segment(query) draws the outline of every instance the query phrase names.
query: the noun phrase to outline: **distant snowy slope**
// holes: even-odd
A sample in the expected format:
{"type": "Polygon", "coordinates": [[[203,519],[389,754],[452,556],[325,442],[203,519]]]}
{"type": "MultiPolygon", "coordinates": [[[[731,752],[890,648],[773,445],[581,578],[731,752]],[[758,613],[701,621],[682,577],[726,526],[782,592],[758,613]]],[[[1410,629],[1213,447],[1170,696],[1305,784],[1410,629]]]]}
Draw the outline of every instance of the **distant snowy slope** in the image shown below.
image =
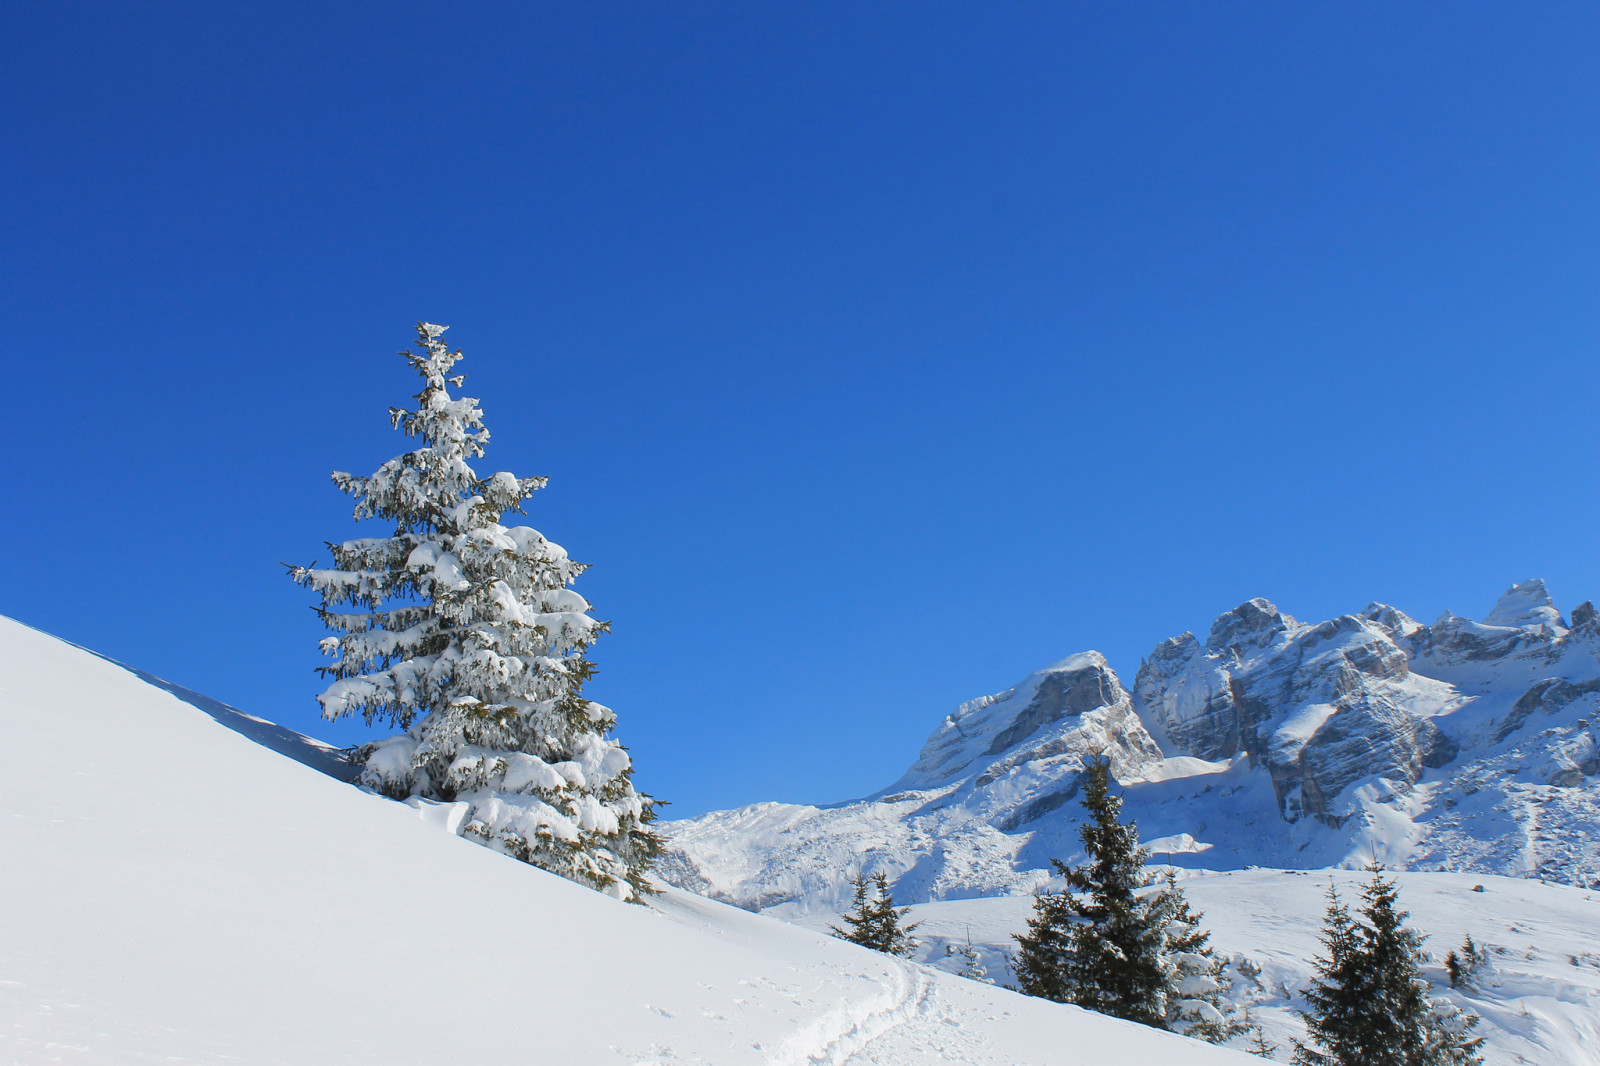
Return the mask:
{"type": "Polygon", "coordinates": [[[312,766],[338,769],[314,743],[135,673],[10,620],[0,619],[0,1061],[11,1063],[358,1063],[711,1064],[1108,1064],[1158,1061],[1167,1066],[1253,1061],[1186,1040],[942,975],[674,890],[648,908],[624,905],[442,832],[450,806],[407,807],[359,791],[312,766]]]}
{"type": "MultiPolygon", "coordinates": [[[[1410,912],[1408,926],[1429,936],[1425,946],[1434,956],[1423,972],[1436,986],[1432,992],[1482,1016],[1488,1064],[1541,1066],[1592,1066],[1600,1061],[1600,892],[1502,877],[1429,872],[1397,872],[1401,906],[1410,912]],[[1468,934],[1488,949],[1491,961],[1476,990],[1448,990],[1442,957],[1468,934]]],[[[1334,882],[1347,903],[1359,904],[1364,872],[1251,870],[1225,873],[1195,873],[1183,878],[1185,893],[1202,913],[1216,951],[1234,960],[1235,997],[1280,1048],[1277,1061],[1287,1061],[1291,1038],[1305,1039],[1305,1026],[1296,1014],[1298,990],[1309,984],[1329,883],[1334,882]]],[[[1003,957],[1015,947],[1012,935],[1022,930],[1033,906],[1028,897],[994,897],[922,904],[912,908],[908,920],[922,922],[923,958],[941,963],[945,945],[973,942],[994,975],[1002,973],[1003,957]]],[[[818,929],[827,919],[819,914],[800,923],[818,929]]]]}

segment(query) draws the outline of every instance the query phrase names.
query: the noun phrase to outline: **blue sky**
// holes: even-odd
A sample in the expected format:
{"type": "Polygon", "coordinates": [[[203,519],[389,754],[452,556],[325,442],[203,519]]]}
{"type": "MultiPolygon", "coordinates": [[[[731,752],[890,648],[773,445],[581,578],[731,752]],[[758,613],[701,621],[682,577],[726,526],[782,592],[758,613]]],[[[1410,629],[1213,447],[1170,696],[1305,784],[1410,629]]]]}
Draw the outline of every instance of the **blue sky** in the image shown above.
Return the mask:
{"type": "Polygon", "coordinates": [[[1153,644],[1259,594],[1314,620],[1385,600],[1429,621],[1444,609],[1481,616],[1510,581],[1546,577],[1564,610],[1600,593],[1599,357],[1600,15],[1592,4],[10,4],[0,116],[11,164],[0,169],[0,305],[16,380],[4,422],[7,568],[0,611],[259,714],[343,743],[363,732],[315,719],[318,625],[278,562],[327,559],[321,542],[360,534],[328,471],[369,471],[404,447],[384,413],[417,390],[397,352],[419,318],[448,324],[494,439],[482,469],[550,476],[526,520],[594,567],[577,586],[612,623],[590,694],[616,708],[642,787],[674,802],[672,817],[764,799],[832,802],[888,784],[953,705],[1088,646],[1103,650],[1127,682],[1153,644]]]}

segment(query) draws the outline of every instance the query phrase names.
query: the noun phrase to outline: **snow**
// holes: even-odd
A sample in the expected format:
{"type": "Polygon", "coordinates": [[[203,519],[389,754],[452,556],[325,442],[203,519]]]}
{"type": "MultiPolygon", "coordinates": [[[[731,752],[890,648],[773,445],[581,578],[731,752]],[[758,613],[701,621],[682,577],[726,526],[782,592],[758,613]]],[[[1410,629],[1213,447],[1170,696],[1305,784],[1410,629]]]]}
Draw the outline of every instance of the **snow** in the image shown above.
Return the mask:
{"type": "Polygon", "coordinates": [[[1528,580],[1505,595],[1486,626],[1451,614],[1430,628],[1383,604],[1312,626],[1280,614],[1267,600],[1253,600],[1218,618],[1204,647],[1189,632],[1163,642],[1142,666],[1133,704],[1102,658],[1089,652],[1031,675],[1012,689],[966,702],[938,725],[908,773],[887,789],[849,802],[815,807],[765,803],[660,825],[670,845],[660,871],[672,883],[815,929],[834,921],[847,903],[850,872],[886,873],[898,904],[913,904],[926,961],[953,970],[966,963],[948,954],[971,938],[990,974],[1003,979],[1006,958],[1040,888],[1058,884],[1048,860],[1081,863],[1076,750],[1111,745],[1125,807],[1157,861],[1181,868],[1222,952],[1248,955],[1267,970],[1259,987],[1241,970],[1246,1004],[1280,1046],[1300,1032],[1295,992],[1308,981],[1329,878],[1349,888],[1373,860],[1400,871],[1403,898],[1439,959],[1467,933],[1505,948],[1498,981],[1456,1001],[1483,1016],[1489,1063],[1600,1064],[1600,850],[1600,613],[1585,603],[1562,622],[1541,582],[1528,580]],[[1305,816],[1307,769],[1320,775],[1322,816],[1305,816]],[[1532,939],[1515,947],[1488,934],[1515,919],[1532,939]],[[1449,745],[1405,749],[1425,728],[1445,731],[1449,745]],[[1253,757],[1240,749],[1247,724],[1262,742],[1253,757]]]}
{"type": "MultiPolygon", "coordinates": [[[[1428,935],[1425,947],[1433,957],[1422,973],[1435,986],[1431,992],[1481,1016],[1487,1066],[1595,1066],[1600,1036],[1600,892],[1521,879],[1483,875],[1398,871],[1399,904],[1411,914],[1406,925],[1428,935]],[[1488,949],[1492,965],[1475,991],[1450,991],[1442,959],[1468,935],[1488,949]]],[[[1179,871],[1182,889],[1200,912],[1218,956],[1233,958],[1234,1000],[1245,1006],[1280,1050],[1276,1060],[1287,1062],[1290,1037],[1306,1038],[1297,993],[1309,983],[1329,884],[1334,883],[1345,902],[1357,904],[1366,873],[1345,870],[1309,872],[1259,869],[1229,872],[1179,871]],[[1240,956],[1261,972],[1253,981],[1239,971],[1240,956]]],[[[912,905],[906,921],[920,921],[921,957],[933,964],[944,960],[946,944],[973,943],[992,975],[1004,975],[1004,958],[1015,946],[1010,936],[1023,930],[1033,905],[1029,897],[995,897],[912,905]]],[[[828,916],[801,918],[802,925],[816,929],[828,916]]]]}
{"type": "Polygon", "coordinates": [[[1543,581],[1539,579],[1532,579],[1514,585],[1502,596],[1485,620],[1489,626],[1518,628],[1528,626],[1548,625],[1553,628],[1564,627],[1564,623],[1543,581]]]}
{"type": "Polygon", "coordinates": [[[673,889],[644,907],[622,903],[456,837],[468,805],[388,801],[330,776],[346,768],[325,746],[4,619],[0,625],[0,961],[0,1060],[22,1066],[51,1063],[532,1063],[556,1065],[878,1066],[927,1064],[1101,1066],[1150,1062],[1186,1066],[1252,1061],[1192,1041],[944,974],[673,889]]]}

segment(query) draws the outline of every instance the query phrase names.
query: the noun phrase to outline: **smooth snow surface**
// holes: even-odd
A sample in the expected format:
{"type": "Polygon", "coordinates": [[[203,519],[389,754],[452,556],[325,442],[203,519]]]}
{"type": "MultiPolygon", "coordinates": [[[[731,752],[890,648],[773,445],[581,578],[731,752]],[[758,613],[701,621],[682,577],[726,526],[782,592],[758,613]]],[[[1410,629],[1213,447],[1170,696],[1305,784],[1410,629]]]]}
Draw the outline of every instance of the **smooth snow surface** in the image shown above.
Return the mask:
{"type": "MultiPolygon", "coordinates": [[[[671,1064],[931,1064],[1095,1066],[1157,1062],[1165,1066],[1255,1061],[1180,1038],[956,978],[672,889],[647,908],[623,904],[450,835],[451,805],[396,803],[362,792],[231,729],[260,720],[219,714],[102,658],[0,618],[0,1061],[21,1066],[48,1063],[399,1063],[671,1064]]],[[[300,743],[278,730],[275,747],[300,743]]]]}

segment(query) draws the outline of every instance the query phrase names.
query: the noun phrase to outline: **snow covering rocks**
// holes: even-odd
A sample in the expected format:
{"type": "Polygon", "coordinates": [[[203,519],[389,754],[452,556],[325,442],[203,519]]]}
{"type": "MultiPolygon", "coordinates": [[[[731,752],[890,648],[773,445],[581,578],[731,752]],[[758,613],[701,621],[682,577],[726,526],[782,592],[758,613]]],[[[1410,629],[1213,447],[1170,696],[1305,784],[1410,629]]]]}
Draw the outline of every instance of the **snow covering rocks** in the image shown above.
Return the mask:
{"type": "MultiPolygon", "coordinates": [[[[1108,745],[1107,752],[1120,771],[1131,773],[1161,754],[1131,711],[1131,702],[1103,656],[1093,651],[1076,655],[1030,676],[1012,689],[963,704],[929,738],[914,766],[888,792],[948,783],[977,760],[997,756],[1010,765],[1063,755],[1068,747],[1081,747],[1062,738],[1082,738],[1087,728],[1108,745]]],[[[999,763],[986,763],[986,771],[999,763]]]]}
{"type": "MultiPolygon", "coordinates": [[[[1251,600],[1217,618],[1203,643],[1189,632],[1161,643],[1144,661],[1130,694],[1098,653],[1075,655],[1003,692],[966,702],[940,723],[904,777],[865,799],[829,806],[762,804],[661,825],[668,847],[658,870],[666,880],[753,910],[808,923],[834,919],[846,902],[845,876],[854,871],[887,873],[897,901],[932,908],[984,897],[1009,897],[1025,908],[1049,879],[1049,858],[1080,862],[1077,798],[1083,754],[1104,746],[1154,860],[1191,870],[1360,868],[1373,860],[1407,871],[1458,871],[1542,880],[1600,890],[1600,611],[1584,602],[1563,622],[1541,581],[1513,585],[1482,624],[1450,614],[1430,627],[1383,603],[1315,625],[1298,621],[1262,598],[1251,600]]],[[[1304,921],[1310,960],[1322,911],[1320,897],[1292,921],[1304,921]]],[[[1595,910],[1579,948],[1600,957],[1600,911],[1595,910]]],[[[983,959],[991,973],[1003,973],[1001,957],[983,959]]]]}
{"type": "Polygon", "coordinates": [[[117,1063],[422,1065],[533,1063],[545,1066],[1026,1066],[1221,1066],[1250,1060],[1172,1036],[967,981],[668,888],[646,906],[630,906],[453,836],[468,803],[390,802],[318,770],[343,768],[318,743],[121,667],[5,618],[0,622],[0,985],[0,1062],[22,1066],[117,1063]]]}

